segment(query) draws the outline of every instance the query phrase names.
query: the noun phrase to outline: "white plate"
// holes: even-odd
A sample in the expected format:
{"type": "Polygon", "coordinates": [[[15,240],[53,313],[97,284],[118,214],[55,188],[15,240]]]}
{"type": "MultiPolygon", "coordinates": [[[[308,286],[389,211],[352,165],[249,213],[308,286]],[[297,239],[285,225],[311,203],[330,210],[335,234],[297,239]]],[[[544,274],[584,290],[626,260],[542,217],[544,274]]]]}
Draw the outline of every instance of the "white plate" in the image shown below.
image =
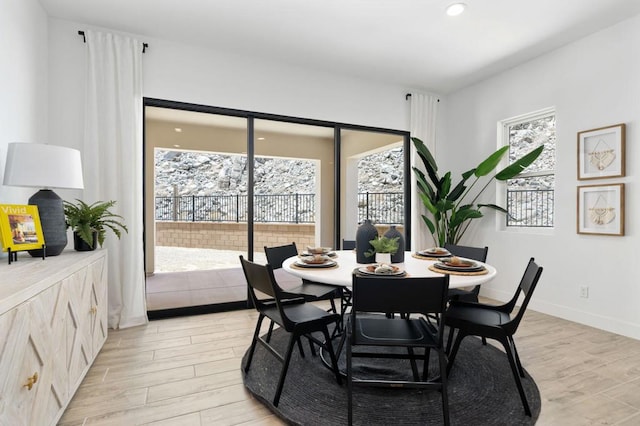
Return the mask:
{"type": "Polygon", "coordinates": [[[369,270],[369,266],[365,266],[363,267],[359,267],[358,270],[361,273],[366,275],[385,276],[402,276],[406,274],[405,270],[398,269],[392,272],[384,273],[377,273],[374,271],[369,270]]]}
{"type": "Polygon", "coordinates": [[[315,254],[319,254],[326,255],[334,250],[330,247],[309,247],[309,245],[305,251],[306,253],[315,254]],[[311,252],[313,251],[309,250],[313,248],[317,249],[321,249],[321,252],[317,252],[313,253],[311,252]]]}
{"type": "Polygon", "coordinates": [[[460,271],[475,272],[479,271],[484,270],[484,266],[475,262],[471,262],[471,264],[461,265],[448,264],[440,262],[434,264],[435,267],[439,269],[453,271],[460,271]]]}
{"type": "Polygon", "coordinates": [[[296,266],[306,268],[326,268],[334,266],[338,264],[334,261],[329,259],[322,263],[305,263],[304,261],[300,260],[296,260],[294,263],[296,266]]]}
{"type": "MultiPolygon", "coordinates": [[[[334,257],[338,255],[337,254],[335,251],[330,251],[327,253],[321,254],[324,256],[334,257]]],[[[303,256],[312,256],[315,255],[307,251],[304,251],[300,254],[303,256]]]]}
{"type": "Polygon", "coordinates": [[[447,251],[448,252],[431,252],[427,250],[423,250],[416,253],[420,256],[437,258],[444,257],[450,257],[451,253],[447,251]]]}

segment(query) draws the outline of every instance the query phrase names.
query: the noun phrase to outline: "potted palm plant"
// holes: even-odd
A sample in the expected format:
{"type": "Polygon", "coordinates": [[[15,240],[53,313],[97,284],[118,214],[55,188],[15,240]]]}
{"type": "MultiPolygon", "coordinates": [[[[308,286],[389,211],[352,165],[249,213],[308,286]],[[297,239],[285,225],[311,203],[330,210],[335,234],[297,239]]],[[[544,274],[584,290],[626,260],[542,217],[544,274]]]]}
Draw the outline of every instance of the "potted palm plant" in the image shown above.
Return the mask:
{"type": "Polygon", "coordinates": [[[451,172],[447,172],[441,177],[438,172],[438,167],[431,153],[421,140],[417,138],[412,138],[413,143],[424,166],[426,173],[416,167],[413,168],[419,190],[419,196],[429,214],[422,217],[438,246],[443,248],[445,243],[458,244],[473,219],[483,218],[482,208],[489,208],[508,215],[507,209],[494,204],[481,204],[477,203],[480,196],[493,180],[505,181],[516,177],[527,167],[535,161],[544,149],[543,144],[515,161],[492,176],[490,175],[499,164],[502,158],[508,151],[509,147],[505,146],[499,149],[484,160],[477,166],[462,174],[460,181],[456,184],[452,180],[451,172]],[[471,192],[475,185],[485,177],[487,181],[477,192],[471,192]]]}
{"type": "Polygon", "coordinates": [[[74,233],[74,248],[78,251],[90,251],[95,249],[98,243],[102,248],[108,228],[120,239],[122,231],[128,232],[126,225],[120,221],[123,217],[110,211],[111,208],[115,205],[116,201],[112,200],[108,201],[98,201],[92,204],[88,204],[81,200],[76,200],[76,203],[64,201],[64,208],[67,227],[71,227],[74,233]]]}

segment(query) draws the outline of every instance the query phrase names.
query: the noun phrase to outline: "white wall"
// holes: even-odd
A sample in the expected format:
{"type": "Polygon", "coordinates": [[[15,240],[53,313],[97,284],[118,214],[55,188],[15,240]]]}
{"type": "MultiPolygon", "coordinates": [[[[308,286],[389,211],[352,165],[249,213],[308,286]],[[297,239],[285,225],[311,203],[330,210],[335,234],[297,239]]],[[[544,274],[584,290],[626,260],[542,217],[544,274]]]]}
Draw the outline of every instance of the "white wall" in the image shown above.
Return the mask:
{"type": "Polygon", "coordinates": [[[9,203],[26,204],[28,197],[36,191],[34,189],[1,186],[6,158],[7,146],[9,142],[33,142],[46,143],[48,131],[47,124],[47,17],[37,0],[0,0],[0,51],[3,55],[0,64],[0,203],[9,203]]]}
{"type": "Polygon", "coordinates": [[[557,160],[555,206],[555,228],[551,235],[497,231],[493,216],[483,219],[464,243],[485,244],[490,247],[488,261],[498,267],[499,275],[495,281],[483,287],[483,294],[505,300],[511,296],[529,258],[533,256],[545,268],[531,305],[534,309],[640,339],[640,282],[638,275],[640,244],[637,223],[640,207],[638,196],[638,174],[640,164],[640,15],[496,76],[479,84],[458,91],[443,99],[438,154],[444,170],[451,169],[459,172],[474,166],[497,148],[496,127],[497,121],[555,105],[557,113],[557,160]],[[577,235],[576,230],[576,187],[580,185],[619,182],[626,183],[626,237],[577,235]],[[626,123],[626,178],[578,181],[576,175],[577,132],[618,123],[626,123]],[[589,298],[579,298],[580,286],[589,286],[589,298]]]}
{"type": "MultiPolygon", "coordinates": [[[[403,130],[408,129],[408,103],[405,99],[406,88],[359,80],[292,66],[253,60],[253,59],[155,39],[139,38],[150,45],[143,57],[143,92],[145,97],[299,117],[333,121],[403,130]]],[[[81,37],[76,34],[78,30],[90,28],[85,25],[51,18],[49,24],[51,81],[55,81],[51,88],[50,117],[53,137],[75,143],[81,136],[76,129],[81,128],[84,85],[84,48],[81,37]]]]}

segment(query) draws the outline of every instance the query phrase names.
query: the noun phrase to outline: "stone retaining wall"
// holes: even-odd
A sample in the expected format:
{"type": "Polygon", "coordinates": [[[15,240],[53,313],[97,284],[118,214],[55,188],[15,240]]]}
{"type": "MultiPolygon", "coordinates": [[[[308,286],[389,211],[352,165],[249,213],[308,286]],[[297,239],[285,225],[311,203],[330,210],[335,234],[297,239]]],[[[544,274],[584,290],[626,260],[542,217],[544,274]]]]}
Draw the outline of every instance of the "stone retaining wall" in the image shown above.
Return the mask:
{"type": "MultiPolygon", "coordinates": [[[[156,245],[193,248],[207,248],[224,250],[245,251],[247,247],[247,223],[232,223],[218,222],[214,223],[198,222],[186,222],[156,221],[156,245]]],[[[303,248],[308,245],[315,246],[315,226],[311,224],[254,224],[254,250],[262,251],[263,246],[276,246],[295,242],[298,248],[303,248]]]]}
{"type": "MultiPolygon", "coordinates": [[[[161,246],[196,248],[207,248],[224,250],[245,251],[247,239],[247,225],[243,223],[227,222],[188,222],[156,221],[156,245],[161,246]]],[[[262,251],[263,246],[276,246],[295,242],[299,249],[315,245],[315,226],[311,224],[271,224],[259,223],[254,225],[254,247],[255,251],[262,251]]],[[[390,228],[386,225],[377,225],[380,236],[390,228]]],[[[403,226],[396,227],[400,232],[404,232],[403,226]]]]}

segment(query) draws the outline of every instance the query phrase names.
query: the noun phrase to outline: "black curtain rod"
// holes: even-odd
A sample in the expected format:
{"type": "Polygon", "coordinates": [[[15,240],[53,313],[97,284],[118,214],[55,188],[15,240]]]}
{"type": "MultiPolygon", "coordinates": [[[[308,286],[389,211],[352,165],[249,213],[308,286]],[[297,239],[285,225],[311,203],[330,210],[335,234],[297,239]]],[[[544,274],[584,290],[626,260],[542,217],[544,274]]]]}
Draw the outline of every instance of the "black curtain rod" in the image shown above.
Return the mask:
{"type": "MultiPolygon", "coordinates": [[[[411,93],[407,93],[405,96],[406,101],[407,100],[412,96],[411,93]]],[[[440,102],[440,99],[437,99],[437,102],[440,102]]]]}
{"type": "MultiPolygon", "coordinates": [[[[83,38],[83,42],[87,43],[86,42],[86,37],[84,31],[80,30],[78,31],[78,35],[81,35],[83,38]]],[[[143,43],[143,48],[142,52],[145,53],[147,48],[148,48],[148,43],[143,43]]]]}

